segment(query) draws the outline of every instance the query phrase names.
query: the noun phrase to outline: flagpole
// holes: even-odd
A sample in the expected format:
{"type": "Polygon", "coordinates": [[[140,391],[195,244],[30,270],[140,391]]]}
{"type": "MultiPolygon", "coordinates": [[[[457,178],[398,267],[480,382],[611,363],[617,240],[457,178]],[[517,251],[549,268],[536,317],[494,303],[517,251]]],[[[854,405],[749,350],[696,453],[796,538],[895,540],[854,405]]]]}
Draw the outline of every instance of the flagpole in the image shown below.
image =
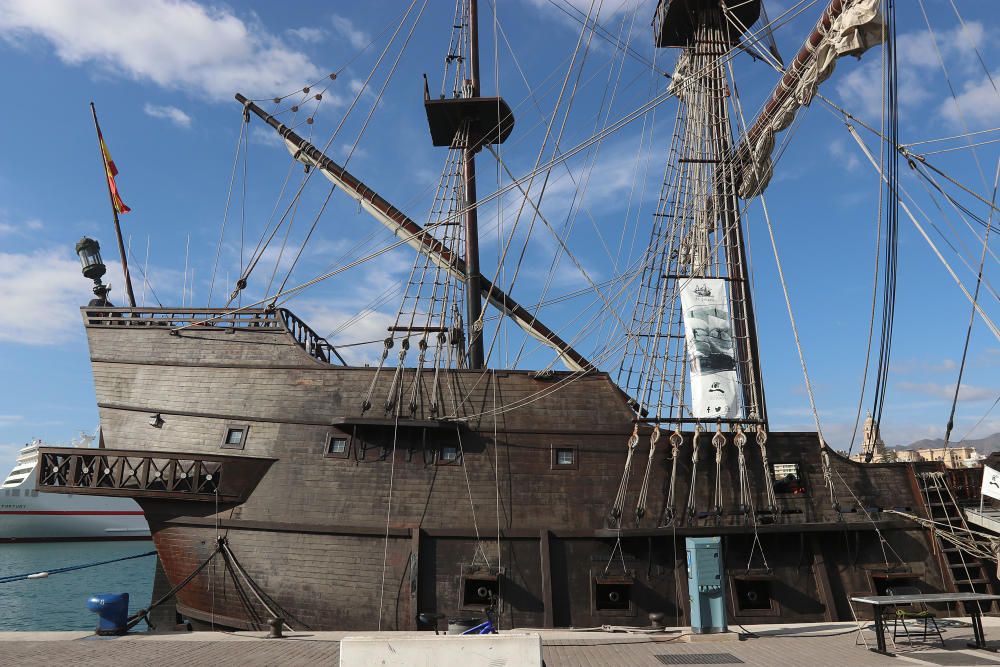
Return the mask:
{"type": "MultiPolygon", "coordinates": [[[[103,148],[101,148],[101,159],[106,178],[109,198],[113,215],[115,230],[123,268],[126,291],[129,302],[131,308],[135,308],[136,304],[129,271],[126,252],[121,231],[118,213],[115,203],[107,170],[108,168],[104,154],[103,148]]],[[[90,102],[93,118],[95,125],[99,140],[99,148],[101,143],[101,134],[94,103],[90,102]]]]}

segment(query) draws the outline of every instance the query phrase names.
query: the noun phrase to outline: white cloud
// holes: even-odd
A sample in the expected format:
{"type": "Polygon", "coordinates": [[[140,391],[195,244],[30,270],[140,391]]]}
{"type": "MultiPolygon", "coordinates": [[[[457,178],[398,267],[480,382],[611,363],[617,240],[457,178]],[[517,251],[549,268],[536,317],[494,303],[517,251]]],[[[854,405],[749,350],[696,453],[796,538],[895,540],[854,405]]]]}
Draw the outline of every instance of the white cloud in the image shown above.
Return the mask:
{"type": "Polygon", "coordinates": [[[251,142],[262,145],[274,147],[285,147],[284,142],[279,134],[269,126],[258,125],[251,126],[250,133],[250,138],[251,142]]]}
{"type": "Polygon", "coordinates": [[[358,49],[363,48],[369,44],[371,39],[367,33],[359,28],[348,18],[336,15],[332,15],[331,20],[334,29],[339,36],[347,40],[351,47],[358,49]]]}
{"type": "MultiPolygon", "coordinates": [[[[899,107],[910,111],[933,100],[928,85],[930,77],[939,75],[941,65],[935,45],[935,39],[927,30],[900,34],[897,41],[899,107]]],[[[876,48],[864,57],[862,64],[843,75],[836,84],[836,90],[849,111],[875,119],[881,114],[884,88],[881,59],[876,48]]],[[[986,30],[981,23],[972,21],[951,30],[937,31],[936,44],[951,76],[955,78],[968,71],[977,62],[975,53],[985,41],[986,30]]],[[[980,93],[972,92],[973,98],[980,93]]]]}
{"type": "MultiPolygon", "coordinates": [[[[358,312],[333,307],[317,301],[307,302],[303,301],[300,306],[304,319],[316,332],[329,332],[337,329],[350,320],[357,318],[344,332],[331,338],[330,341],[347,362],[353,365],[370,364],[377,363],[384,346],[381,341],[388,336],[387,328],[393,324],[395,313],[368,309],[358,312]],[[365,345],[355,345],[364,341],[380,341],[365,345]],[[336,347],[344,344],[351,344],[351,347],[336,347]]],[[[412,358],[407,361],[412,364],[412,358]]]]}
{"type": "Polygon", "coordinates": [[[548,11],[552,10],[559,11],[558,4],[564,4],[573,7],[569,11],[581,20],[590,13],[592,19],[599,11],[601,20],[611,17],[623,12],[631,10],[635,7],[635,3],[628,0],[618,0],[610,2],[602,2],[602,0],[561,0],[555,6],[548,0],[527,0],[528,4],[538,9],[548,11]]]}
{"type": "Polygon", "coordinates": [[[944,358],[939,361],[935,361],[924,358],[910,358],[893,361],[893,371],[901,374],[916,373],[942,373],[951,372],[958,369],[958,362],[950,358],[944,358]]]}
{"type": "MultiPolygon", "coordinates": [[[[973,126],[970,130],[978,129],[978,127],[995,127],[1000,121],[1000,93],[994,87],[992,82],[985,75],[978,81],[966,81],[963,85],[963,89],[954,99],[949,98],[940,106],[940,112],[946,119],[957,124],[963,120],[973,126]]],[[[1000,71],[992,74],[993,82],[1000,80],[1000,71]]]]}
{"type": "Polygon", "coordinates": [[[355,146],[353,142],[346,142],[339,145],[337,152],[340,159],[342,161],[346,160],[349,155],[353,159],[361,159],[369,156],[368,151],[359,145],[355,146]]]}
{"type": "Polygon", "coordinates": [[[63,342],[81,330],[79,308],[91,298],[87,281],[81,276],[79,262],[65,258],[63,253],[51,251],[37,251],[30,254],[0,253],[0,280],[7,288],[6,305],[0,312],[0,342],[11,342],[32,345],[49,345],[63,342]]]}
{"type": "Polygon", "coordinates": [[[44,223],[37,219],[28,219],[18,223],[14,223],[7,221],[0,222],[0,236],[11,234],[25,234],[25,232],[38,231],[44,228],[44,223]]]}
{"type": "MultiPolygon", "coordinates": [[[[895,386],[904,391],[942,399],[951,400],[954,396],[955,384],[943,384],[928,382],[923,383],[901,382],[895,386]]],[[[963,384],[959,392],[959,399],[965,401],[982,401],[995,399],[999,391],[995,388],[985,387],[963,384]]]]}
{"type": "Polygon", "coordinates": [[[206,7],[191,0],[148,0],[138,3],[127,0],[90,0],[86,2],[71,0],[0,0],[0,38],[25,47],[32,45],[31,38],[40,38],[50,43],[61,60],[70,65],[96,67],[111,73],[139,81],[149,81],[165,88],[190,91],[216,101],[229,100],[235,91],[260,96],[287,92],[322,76],[322,72],[305,54],[290,47],[255,21],[245,22],[223,6],[206,7]]]}
{"type": "Polygon", "coordinates": [[[326,35],[326,31],[320,28],[308,27],[299,27],[301,28],[289,29],[285,31],[287,35],[295,40],[309,43],[320,42],[326,35]]]}
{"type": "Polygon", "coordinates": [[[848,151],[843,141],[839,139],[831,141],[828,145],[828,149],[831,155],[844,165],[845,170],[854,171],[860,167],[860,162],[856,151],[848,151]]]}
{"type": "Polygon", "coordinates": [[[144,112],[151,117],[167,120],[180,127],[186,128],[190,127],[192,120],[190,116],[182,110],[173,106],[159,106],[148,103],[144,105],[144,112]]]}
{"type": "MultiPolygon", "coordinates": [[[[79,261],[64,248],[54,249],[41,249],[25,253],[0,253],[0,280],[8,289],[5,308],[0,311],[0,343],[14,343],[39,346],[61,344],[82,333],[80,308],[93,298],[91,291],[92,283],[82,276],[79,261]]],[[[146,292],[145,305],[155,305],[150,286],[156,289],[157,295],[168,303],[179,303],[180,286],[182,282],[181,272],[150,265],[148,286],[144,286],[140,265],[131,267],[133,288],[137,302],[141,301],[144,288],[146,292]]],[[[111,259],[105,254],[104,260],[108,270],[102,281],[112,287],[111,300],[119,304],[125,301],[124,279],[120,262],[111,259]]]]}

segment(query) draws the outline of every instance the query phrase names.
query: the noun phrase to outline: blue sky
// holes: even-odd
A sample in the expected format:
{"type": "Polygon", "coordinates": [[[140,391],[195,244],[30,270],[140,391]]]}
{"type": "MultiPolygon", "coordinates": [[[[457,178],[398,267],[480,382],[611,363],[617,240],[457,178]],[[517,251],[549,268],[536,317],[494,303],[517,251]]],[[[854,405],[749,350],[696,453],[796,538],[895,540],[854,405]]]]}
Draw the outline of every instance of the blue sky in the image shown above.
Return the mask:
{"type": "MultiPolygon", "coordinates": [[[[121,194],[133,211],[121,219],[131,247],[136,295],[148,305],[206,305],[242,118],[234,92],[265,99],[325,80],[324,98],[282,118],[292,123],[314,114],[316,123],[300,127],[323,144],[335,129],[408,3],[259,2],[0,0],[0,83],[8,98],[0,131],[0,280],[8,291],[0,331],[0,463],[32,436],[58,443],[95,426],[97,415],[79,308],[90,296],[72,249],[84,234],[101,239],[116,302],[125,300],[88,102],[96,102],[106,140],[118,166],[121,194]],[[149,282],[145,285],[136,267],[146,265],[147,241],[149,282]]],[[[874,173],[838,119],[816,101],[797,121],[766,196],[827,438],[836,447],[847,447],[856,410],[867,337],[877,193],[874,173]]],[[[924,0],[935,34],[929,34],[917,2],[900,3],[901,135],[905,143],[1000,127],[1000,101],[979,60],[998,82],[999,30],[993,0],[954,0],[966,24],[960,25],[949,0],[924,0]],[[937,52],[946,64],[956,99],[951,99],[937,52]]],[[[896,337],[883,433],[890,444],[943,435],[970,306],[910,221],[902,219],[896,337]]],[[[430,145],[421,103],[423,72],[437,93],[452,20],[453,3],[432,0],[423,11],[406,51],[350,160],[349,168],[416,220],[424,222],[445,153],[430,145]]],[[[499,0],[496,17],[505,37],[494,38],[492,5],[482,0],[483,94],[501,93],[515,109],[518,125],[501,154],[518,176],[530,169],[581,26],[568,14],[591,9],[589,0],[499,0]]],[[[568,244],[594,282],[615,278],[615,254],[603,251],[623,238],[645,243],[676,104],[670,101],[600,143],[600,149],[567,163],[575,178],[590,183],[568,244]]],[[[593,39],[561,146],[565,150],[592,135],[609,82],[619,82],[606,118],[620,119],[665,86],[639,59],[670,72],[677,52],[652,49],[648,26],[652,5],[606,0],[598,18],[610,34],[624,35],[637,57],[622,58],[607,41],[593,39]]],[[[773,429],[813,428],[802,377],[759,205],[752,205],[748,223],[768,406],[773,429]]],[[[269,128],[253,121],[248,132],[246,196],[238,177],[216,274],[213,306],[240,271],[239,221],[244,220],[244,254],[257,243],[287,176],[289,193],[303,178],[269,128]]],[[[297,296],[286,305],[326,335],[388,290],[391,296],[335,341],[378,340],[395,309],[392,286],[407,275],[413,256],[405,247],[297,296]]],[[[341,195],[334,195],[288,284],[303,282],[334,265],[363,240],[369,249],[389,244],[391,237],[341,195]]],[[[1000,344],[977,320],[955,430],[960,437],[985,414],[999,393],[1000,344]]],[[[880,71],[878,51],[842,62],[821,92],[857,115],[878,122],[880,71]]],[[[907,174],[904,184],[941,231],[930,233],[967,286],[975,280],[958,255],[974,266],[979,258],[975,237],[951,209],[937,210],[920,181],[907,174]]],[[[535,302],[557,246],[543,230],[536,232],[514,295],[526,304],[535,302]]],[[[778,76],[764,65],[741,56],[735,66],[743,105],[752,116],[778,76]]],[[[346,157],[386,76],[382,67],[330,147],[335,159],[346,157]]],[[[989,193],[969,150],[929,155],[929,160],[979,193],[989,193]]],[[[542,209],[557,224],[564,224],[575,190],[562,167],[555,169],[542,209]]],[[[329,188],[316,178],[307,186],[288,247],[296,251],[329,188]]],[[[571,337],[574,316],[598,311],[592,295],[544,309],[542,318],[571,337]]],[[[785,59],[795,52],[820,11],[817,3],[776,32],[785,59]]],[[[498,254],[496,202],[483,216],[483,273],[494,275],[498,254]]],[[[554,274],[551,297],[587,287],[587,279],[564,257],[554,274]]],[[[262,297],[278,254],[269,250],[247,289],[247,300],[262,297]]],[[[496,190],[495,162],[480,160],[480,197],[496,190]]],[[[987,182],[998,158],[997,143],[976,149],[987,182]]],[[[1000,431],[1000,408],[982,422],[972,437],[1000,431]]],[[[984,288],[981,305],[994,320],[1000,319],[997,299],[984,288]]],[[[544,366],[551,357],[530,345],[524,366],[544,366]]],[[[511,195],[501,198],[504,231],[518,201],[511,195]]],[[[767,1],[772,19],[801,3],[767,1]]],[[[987,256],[986,277],[997,281],[997,259],[987,256]]],[[[371,358],[377,350],[351,348],[356,362],[371,358]]],[[[591,336],[578,344],[587,355],[602,342],[591,336]]],[[[953,141],[921,146],[921,151],[962,145],[953,141]]],[[[287,253],[276,274],[280,281],[289,265],[287,253]]]]}

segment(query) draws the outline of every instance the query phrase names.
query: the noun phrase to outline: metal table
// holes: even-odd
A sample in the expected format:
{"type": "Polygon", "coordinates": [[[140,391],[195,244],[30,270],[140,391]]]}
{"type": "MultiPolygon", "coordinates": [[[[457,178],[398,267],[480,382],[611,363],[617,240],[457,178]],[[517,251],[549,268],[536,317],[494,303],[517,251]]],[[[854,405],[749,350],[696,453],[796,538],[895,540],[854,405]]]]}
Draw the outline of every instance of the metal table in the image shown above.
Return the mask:
{"type": "MultiPolygon", "coordinates": [[[[967,603],[980,602],[987,602],[1000,600],[1000,595],[956,592],[957,593],[943,593],[899,595],[865,596],[852,597],[850,601],[872,605],[874,610],[875,629],[877,648],[870,650],[889,656],[894,655],[886,650],[885,631],[885,624],[882,615],[882,607],[905,605],[916,603],[936,603],[959,602],[967,603]]],[[[966,605],[970,611],[975,641],[969,644],[970,648],[990,650],[986,645],[981,618],[981,612],[978,606],[966,605]]]]}

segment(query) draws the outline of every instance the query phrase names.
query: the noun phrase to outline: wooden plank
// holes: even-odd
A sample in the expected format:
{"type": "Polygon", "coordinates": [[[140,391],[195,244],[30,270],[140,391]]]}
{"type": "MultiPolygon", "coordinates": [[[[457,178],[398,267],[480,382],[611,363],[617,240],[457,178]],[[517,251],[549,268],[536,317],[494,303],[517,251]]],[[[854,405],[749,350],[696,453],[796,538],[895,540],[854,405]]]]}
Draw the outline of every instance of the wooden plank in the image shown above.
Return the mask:
{"type": "Polygon", "coordinates": [[[420,592],[421,543],[421,536],[422,532],[418,525],[411,529],[411,541],[410,550],[411,554],[409,578],[410,576],[410,594],[411,604],[409,617],[410,627],[415,630],[419,629],[417,624],[416,615],[422,611],[420,592]]]}
{"type": "Polygon", "coordinates": [[[810,541],[813,552],[813,563],[812,567],[821,599],[824,605],[824,620],[830,622],[835,620],[836,603],[832,593],[829,577],[822,546],[816,534],[810,535],[810,541]]]}
{"type": "Polygon", "coordinates": [[[551,532],[546,529],[541,529],[539,533],[540,559],[541,563],[540,567],[542,586],[542,592],[544,611],[544,627],[549,628],[554,627],[554,619],[550,549],[551,532]]]}

